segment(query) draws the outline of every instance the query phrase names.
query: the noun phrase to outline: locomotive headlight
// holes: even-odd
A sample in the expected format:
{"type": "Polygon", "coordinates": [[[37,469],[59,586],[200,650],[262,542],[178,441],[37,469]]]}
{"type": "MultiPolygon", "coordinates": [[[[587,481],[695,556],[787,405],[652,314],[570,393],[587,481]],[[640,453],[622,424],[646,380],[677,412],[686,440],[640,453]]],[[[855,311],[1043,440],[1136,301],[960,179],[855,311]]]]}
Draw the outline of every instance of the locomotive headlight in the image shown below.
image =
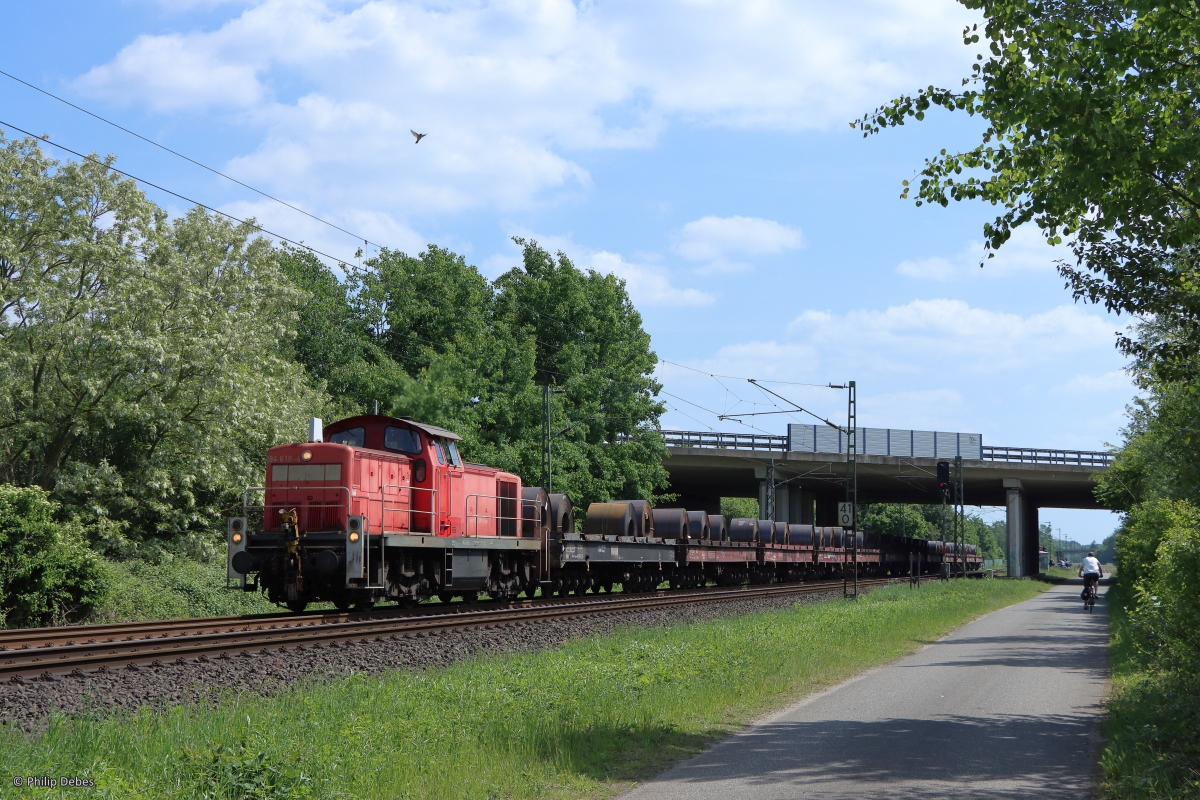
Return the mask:
{"type": "Polygon", "coordinates": [[[243,535],[239,532],[235,532],[231,537],[232,543],[236,545],[241,543],[243,539],[243,535]]]}
{"type": "Polygon", "coordinates": [[[301,457],[302,461],[309,462],[312,458],[312,452],[309,450],[303,450],[301,457]]]}
{"type": "Polygon", "coordinates": [[[349,541],[352,543],[357,543],[360,537],[359,532],[355,531],[349,534],[349,541]]]}

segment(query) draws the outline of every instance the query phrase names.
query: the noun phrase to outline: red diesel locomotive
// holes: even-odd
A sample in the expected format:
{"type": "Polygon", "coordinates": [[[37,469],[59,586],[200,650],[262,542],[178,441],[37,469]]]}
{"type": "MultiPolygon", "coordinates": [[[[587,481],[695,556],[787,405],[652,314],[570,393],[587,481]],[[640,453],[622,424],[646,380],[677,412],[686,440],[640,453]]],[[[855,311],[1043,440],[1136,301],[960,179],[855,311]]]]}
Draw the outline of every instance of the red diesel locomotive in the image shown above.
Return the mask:
{"type": "MultiPolygon", "coordinates": [[[[576,533],[570,498],[523,485],[519,476],[462,459],[456,433],[433,425],[378,414],[347,418],[323,428],[314,418],[308,442],[276,446],[268,451],[265,486],[246,489],[243,515],[227,521],[228,576],[246,591],[262,590],[270,600],[301,612],[309,603],[327,601],[341,608],[366,608],[385,599],[408,605],[436,596],[447,602],[457,595],[472,603],[480,593],[499,598],[555,592],[611,591],[616,582],[627,592],[651,590],[668,580],[675,587],[796,580],[839,576],[852,559],[843,530],[760,520],[736,520],[683,509],[650,509],[645,500],[592,504],[585,533],[576,533]]],[[[953,549],[943,543],[859,533],[857,562],[860,575],[906,574],[915,561],[922,573],[937,573],[953,549]]],[[[977,569],[981,563],[969,544],[964,560],[968,569],[977,569]]]]}

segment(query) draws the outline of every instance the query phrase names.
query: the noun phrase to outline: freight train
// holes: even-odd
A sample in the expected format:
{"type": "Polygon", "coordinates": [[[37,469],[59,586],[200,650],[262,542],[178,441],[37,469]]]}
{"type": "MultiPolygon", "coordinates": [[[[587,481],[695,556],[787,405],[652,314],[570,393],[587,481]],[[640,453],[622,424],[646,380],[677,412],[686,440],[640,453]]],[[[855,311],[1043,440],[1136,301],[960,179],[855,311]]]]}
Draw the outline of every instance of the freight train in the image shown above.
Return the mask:
{"type": "MultiPolygon", "coordinates": [[[[281,445],[269,449],[264,486],[246,488],[242,515],[227,520],[227,578],[246,591],[262,590],[271,601],[298,612],[312,602],[332,602],[336,607],[364,609],[384,600],[412,606],[428,598],[476,600],[481,593],[495,598],[572,593],[651,590],[666,582],[678,589],[840,577],[854,562],[853,534],[840,528],[736,518],[674,508],[653,508],[643,499],[591,504],[582,531],[578,531],[570,498],[525,485],[516,474],[464,460],[454,432],[405,418],[363,414],[322,427],[320,420],[311,420],[309,442],[281,445]]],[[[870,534],[857,532],[857,570],[863,576],[938,574],[950,561],[975,571],[982,563],[973,545],[960,552],[953,543],[870,534]]]]}

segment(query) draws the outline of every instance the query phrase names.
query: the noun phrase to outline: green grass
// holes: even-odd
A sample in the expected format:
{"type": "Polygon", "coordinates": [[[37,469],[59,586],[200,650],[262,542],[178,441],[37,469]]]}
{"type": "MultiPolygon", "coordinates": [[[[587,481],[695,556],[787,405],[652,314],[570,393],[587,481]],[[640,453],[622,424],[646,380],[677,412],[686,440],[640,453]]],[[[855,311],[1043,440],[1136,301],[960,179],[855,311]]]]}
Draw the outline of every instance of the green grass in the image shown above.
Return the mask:
{"type": "Polygon", "coordinates": [[[1103,777],[1101,788],[1107,798],[1192,798],[1200,796],[1200,677],[1194,672],[1190,674],[1155,670],[1137,652],[1125,607],[1130,604],[1125,587],[1119,584],[1109,590],[1106,599],[1110,617],[1110,653],[1112,665],[1112,692],[1107,705],[1108,716],[1104,728],[1106,742],[1101,758],[1103,777]]]}
{"type": "Polygon", "coordinates": [[[226,567],[224,559],[205,564],[184,557],[167,554],[157,565],[140,560],[104,562],[109,590],[90,622],[107,622],[246,614],[281,611],[260,594],[225,589],[226,567]]]}
{"type": "MultiPolygon", "coordinates": [[[[1064,569],[1051,565],[1043,574],[1051,577],[1060,578],[1078,578],[1078,564],[1074,564],[1071,568],[1064,569]]],[[[1115,575],[1115,566],[1110,564],[1102,565],[1105,578],[1115,575]]]]}
{"type": "MultiPolygon", "coordinates": [[[[1047,586],[1033,581],[976,580],[879,589],[855,602],[839,600],[738,617],[662,628],[625,628],[611,635],[570,642],[557,650],[468,661],[422,673],[397,672],[305,686],[273,698],[227,696],[214,708],[144,709],[132,719],[54,719],[46,733],[27,738],[10,730],[0,734],[0,760],[12,774],[80,775],[97,779],[96,797],[542,798],[610,796],[771,709],[901,655],[986,612],[1033,596],[1047,586]]],[[[39,789],[28,796],[53,796],[39,789]]]]}

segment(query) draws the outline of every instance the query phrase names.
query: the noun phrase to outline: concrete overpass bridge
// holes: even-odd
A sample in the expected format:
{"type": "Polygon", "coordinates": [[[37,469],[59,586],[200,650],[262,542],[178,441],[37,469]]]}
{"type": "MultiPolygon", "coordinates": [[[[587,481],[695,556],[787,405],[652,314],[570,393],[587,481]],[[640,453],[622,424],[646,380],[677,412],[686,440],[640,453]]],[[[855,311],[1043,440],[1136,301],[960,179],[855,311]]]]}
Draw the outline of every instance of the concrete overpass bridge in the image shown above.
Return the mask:
{"type": "MultiPolygon", "coordinates": [[[[669,456],[663,463],[680,506],[719,514],[720,497],[758,498],[761,510],[767,507],[768,473],[773,474],[774,518],[780,521],[835,526],[837,504],[845,499],[848,457],[843,453],[791,451],[787,436],[663,430],[669,456]]],[[[1045,507],[1092,509],[1102,508],[1093,495],[1096,476],[1107,470],[1113,456],[1105,452],[986,446],[979,445],[975,454],[983,457],[963,459],[964,500],[967,505],[1006,507],[1010,573],[1019,576],[1038,572],[1038,510],[1045,507]]],[[[857,454],[858,503],[896,503],[929,504],[942,502],[936,479],[936,463],[947,458],[857,454]]]]}

